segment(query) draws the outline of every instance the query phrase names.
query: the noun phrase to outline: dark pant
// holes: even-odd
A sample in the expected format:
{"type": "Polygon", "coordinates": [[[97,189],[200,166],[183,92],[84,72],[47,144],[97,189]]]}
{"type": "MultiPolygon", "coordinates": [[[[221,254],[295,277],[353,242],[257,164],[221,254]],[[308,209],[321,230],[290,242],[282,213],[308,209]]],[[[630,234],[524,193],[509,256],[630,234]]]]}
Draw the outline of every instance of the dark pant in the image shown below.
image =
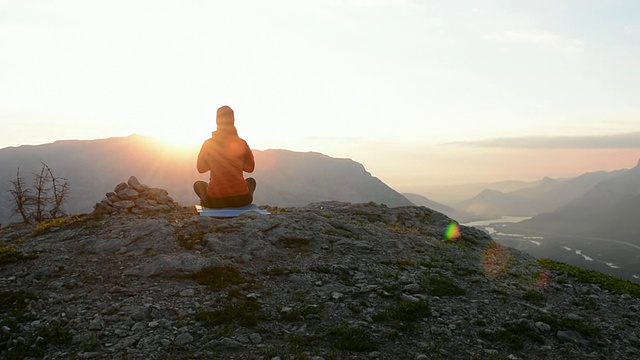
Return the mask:
{"type": "Polygon", "coordinates": [[[255,179],[250,177],[245,179],[249,189],[249,193],[241,195],[225,197],[211,197],[207,195],[207,190],[208,184],[203,181],[196,181],[193,186],[195,193],[199,196],[201,205],[205,207],[212,208],[241,207],[251,204],[253,201],[253,194],[257,186],[255,179]]]}

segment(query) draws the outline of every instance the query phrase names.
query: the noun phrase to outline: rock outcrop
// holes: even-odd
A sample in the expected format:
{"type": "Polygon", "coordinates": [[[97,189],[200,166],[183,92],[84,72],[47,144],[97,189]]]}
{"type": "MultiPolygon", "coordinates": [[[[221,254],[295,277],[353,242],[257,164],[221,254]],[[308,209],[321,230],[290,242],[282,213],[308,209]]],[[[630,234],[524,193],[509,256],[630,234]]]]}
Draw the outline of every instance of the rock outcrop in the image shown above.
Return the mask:
{"type": "MultiPolygon", "coordinates": [[[[389,208],[383,205],[328,202],[293,208],[269,208],[271,215],[248,214],[230,219],[201,218],[193,209],[175,206],[171,211],[139,214],[118,211],[107,217],[76,216],[66,224],[36,231],[22,227],[3,228],[0,237],[5,255],[0,270],[1,297],[1,301],[0,356],[57,359],[177,359],[628,359],[640,357],[640,299],[627,295],[617,295],[591,284],[584,284],[563,273],[546,270],[530,256],[494,243],[490,237],[477,229],[460,226],[457,238],[446,230],[457,225],[447,216],[424,207],[389,208]]],[[[131,188],[142,194],[133,184],[114,192],[122,202],[131,188]]]]}

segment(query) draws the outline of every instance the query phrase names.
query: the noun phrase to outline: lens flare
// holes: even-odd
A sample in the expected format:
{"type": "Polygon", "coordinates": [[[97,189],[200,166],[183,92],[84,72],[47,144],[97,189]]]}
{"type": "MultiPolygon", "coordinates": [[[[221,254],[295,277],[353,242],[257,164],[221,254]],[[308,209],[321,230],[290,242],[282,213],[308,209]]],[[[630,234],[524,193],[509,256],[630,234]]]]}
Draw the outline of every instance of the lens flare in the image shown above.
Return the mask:
{"type": "Polygon", "coordinates": [[[482,259],[482,270],[486,276],[497,276],[502,274],[508,269],[509,265],[509,252],[506,247],[496,243],[489,245],[484,249],[482,259]]]}
{"type": "Polygon", "coordinates": [[[551,279],[551,274],[548,270],[544,270],[539,274],[537,279],[536,280],[535,287],[539,290],[546,290],[548,287],[550,283],[551,279]]]}
{"type": "Polygon", "coordinates": [[[452,221],[448,226],[445,232],[445,238],[448,240],[452,240],[456,239],[461,236],[460,230],[458,224],[452,221]]]}

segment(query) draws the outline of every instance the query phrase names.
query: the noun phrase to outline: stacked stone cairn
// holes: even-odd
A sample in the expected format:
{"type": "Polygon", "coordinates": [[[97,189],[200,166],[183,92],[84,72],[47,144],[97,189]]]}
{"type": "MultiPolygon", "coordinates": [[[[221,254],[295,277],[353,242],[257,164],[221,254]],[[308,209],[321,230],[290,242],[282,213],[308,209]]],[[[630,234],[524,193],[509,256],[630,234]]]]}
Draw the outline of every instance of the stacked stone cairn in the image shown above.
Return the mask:
{"type": "Polygon", "coordinates": [[[123,182],[117,185],[112,192],[107,193],[104,199],[95,205],[94,209],[94,213],[99,215],[119,213],[130,213],[139,214],[147,212],[164,211],[168,211],[177,209],[181,206],[172,199],[166,190],[159,188],[152,188],[139,182],[135,176],[131,176],[126,183],[123,182]]]}

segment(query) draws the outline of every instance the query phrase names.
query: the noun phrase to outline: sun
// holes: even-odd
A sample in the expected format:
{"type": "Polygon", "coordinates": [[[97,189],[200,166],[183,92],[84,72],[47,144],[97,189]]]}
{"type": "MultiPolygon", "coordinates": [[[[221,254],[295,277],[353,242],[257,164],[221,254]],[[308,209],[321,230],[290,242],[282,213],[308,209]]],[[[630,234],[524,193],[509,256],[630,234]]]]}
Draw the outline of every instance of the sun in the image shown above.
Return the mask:
{"type": "Polygon", "coordinates": [[[141,133],[157,139],[171,147],[181,150],[189,150],[201,146],[204,141],[210,136],[210,133],[203,133],[190,128],[170,127],[165,128],[157,128],[147,131],[141,133]]]}
{"type": "Polygon", "coordinates": [[[174,133],[171,134],[164,134],[158,138],[171,145],[179,147],[192,147],[196,146],[201,145],[202,141],[201,142],[202,134],[174,133]]]}

